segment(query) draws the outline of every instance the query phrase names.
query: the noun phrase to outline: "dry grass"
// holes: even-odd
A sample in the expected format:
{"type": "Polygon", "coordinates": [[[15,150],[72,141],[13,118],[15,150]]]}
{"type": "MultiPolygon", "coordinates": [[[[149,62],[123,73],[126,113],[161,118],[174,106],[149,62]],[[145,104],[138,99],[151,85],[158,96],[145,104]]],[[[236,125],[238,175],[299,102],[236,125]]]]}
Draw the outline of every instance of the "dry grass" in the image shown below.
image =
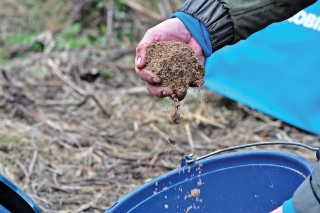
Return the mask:
{"type": "MultiPolygon", "coordinates": [[[[170,114],[175,106],[167,99],[158,99],[149,95],[144,86],[136,77],[133,71],[132,55],[117,62],[109,62],[103,50],[96,48],[87,48],[45,56],[41,54],[35,54],[24,60],[15,61],[14,65],[2,71],[0,85],[1,106],[0,125],[0,172],[14,181],[33,198],[44,212],[101,212],[105,210],[123,195],[146,182],[179,166],[179,161],[182,156],[194,152],[197,157],[218,149],[249,142],[279,140],[303,142],[310,145],[319,146],[320,138],[303,132],[244,107],[228,101],[204,89],[192,91],[181,105],[182,122],[174,127],[170,123],[170,114]],[[99,69],[109,67],[116,75],[113,79],[104,80],[100,77],[91,83],[80,79],[80,71],[99,69]],[[168,138],[177,140],[175,147],[168,142],[168,138]]],[[[300,149],[289,149],[314,160],[314,153],[300,149]]],[[[285,147],[275,146],[274,149],[285,149],[285,147]]]]}

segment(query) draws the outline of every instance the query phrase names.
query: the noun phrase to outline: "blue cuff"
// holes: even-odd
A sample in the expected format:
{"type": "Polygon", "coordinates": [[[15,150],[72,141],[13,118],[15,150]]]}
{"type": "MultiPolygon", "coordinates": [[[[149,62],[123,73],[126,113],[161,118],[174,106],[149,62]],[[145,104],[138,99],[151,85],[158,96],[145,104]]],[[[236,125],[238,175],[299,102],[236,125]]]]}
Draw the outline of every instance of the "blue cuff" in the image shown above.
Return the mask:
{"type": "Polygon", "coordinates": [[[174,12],[176,13],[172,14],[170,18],[174,18],[176,17],[180,19],[184,24],[191,34],[199,44],[201,47],[203,51],[205,58],[209,57],[212,53],[212,45],[210,39],[210,35],[208,30],[204,24],[199,20],[193,16],[189,14],[182,12],[174,12]]]}
{"type": "Polygon", "coordinates": [[[293,203],[293,199],[292,198],[288,200],[283,203],[283,213],[298,213],[295,208],[293,203]]]}

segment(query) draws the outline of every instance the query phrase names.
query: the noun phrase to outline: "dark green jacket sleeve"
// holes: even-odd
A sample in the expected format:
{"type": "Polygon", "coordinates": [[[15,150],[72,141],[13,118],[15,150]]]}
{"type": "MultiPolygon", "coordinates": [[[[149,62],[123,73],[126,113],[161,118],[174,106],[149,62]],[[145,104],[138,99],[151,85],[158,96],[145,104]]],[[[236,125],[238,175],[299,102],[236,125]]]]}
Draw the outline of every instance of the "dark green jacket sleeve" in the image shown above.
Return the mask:
{"type": "Polygon", "coordinates": [[[296,209],[298,213],[320,213],[320,163],[318,163],[315,168],[311,175],[308,177],[306,179],[299,187],[294,194],[293,198],[295,209],[296,209]]]}
{"type": "Polygon", "coordinates": [[[282,21],[291,17],[301,10],[312,4],[316,2],[316,0],[221,0],[225,7],[228,8],[234,24],[234,38],[233,43],[234,43],[242,39],[245,39],[254,33],[266,27],[272,23],[282,21]]]}
{"type": "Polygon", "coordinates": [[[184,12],[194,16],[205,24],[209,32],[212,45],[212,47],[218,49],[226,45],[235,43],[239,41],[247,38],[254,33],[262,29],[275,22],[279,22],[289,18],[301,10],[316,2],[318,0],[187,0],[178,11],[184,12]]]}

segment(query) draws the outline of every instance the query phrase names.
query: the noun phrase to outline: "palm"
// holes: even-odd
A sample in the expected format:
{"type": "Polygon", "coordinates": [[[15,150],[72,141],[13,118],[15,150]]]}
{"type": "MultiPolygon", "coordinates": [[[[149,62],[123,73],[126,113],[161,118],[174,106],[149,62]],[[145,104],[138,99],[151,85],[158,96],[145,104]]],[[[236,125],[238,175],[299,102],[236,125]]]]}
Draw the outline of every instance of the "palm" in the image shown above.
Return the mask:
{"type": "MultiPolygon", "coordinates": [[[[164,41],[179,41],[187,44],[191,46],[195,53],[199,61],[203,64],[205,59],[201,47],[186,28],[182,22],[178,18],[174,18],[165,21],[147,31],[144,37],[139,44],[136,51],[136,71],[139,76],[143,80],[147,82],[147,89],[153,94],[159,97],[172,96],[173,92],[170,88],[160,87],[155,84],[162,81],[150,71],[145,69],[146,61],[146,51],[148,46],[151,42],[164,41]]],[[[174,94],[183,99],[186,94],[174,94]]]]}

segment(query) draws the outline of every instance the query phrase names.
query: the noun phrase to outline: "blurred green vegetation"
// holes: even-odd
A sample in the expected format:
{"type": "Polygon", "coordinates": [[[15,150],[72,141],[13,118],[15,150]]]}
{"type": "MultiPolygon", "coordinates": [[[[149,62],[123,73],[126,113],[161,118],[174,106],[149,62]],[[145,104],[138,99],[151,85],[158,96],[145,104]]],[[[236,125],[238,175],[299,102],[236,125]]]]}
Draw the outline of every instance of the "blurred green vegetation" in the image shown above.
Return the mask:
{"type": "MultiPolygon", "coordinates": [[[[0,64],[8,64],[13,57],[10,53],[10,49],[27,43],[32,41],[42,32],[49,30],[53,35],[55,42],[54,50],[72,49],[83,46],[96,45],[110,51],[110,47],[106,24],[106,13],[109,0],[103,0],[75,1],[53,0],[4,0],[0,2],[0,16],[2,24],[0,31],[0,64]]],[[[133,31],[134,22],[130,16],[130,9],[119,0],[113,1],[113,30],[114,42],[116,46],[136,42],[137,38],[133,31]]],[[[38,42],[36,42],[20,54],[14,55],[14,57],[25,57],[28,53],[43,50],[44,45],[38,42]]]]}
{"type": "Polygon", "coordinates": [[[100,71],[103,78],[106,79],[111,79],[115,77],[115,74],[114,73],[110,68],[106,67],[102,69],[100,70],[102,71],[100,71]]]}
{"type": "Polygon", "coordinates": [[[0,146],[3,145],[7,145],[11,142],[19,140],[21,137],[21,135],[17,134],[10,134],[6,135],[0,135],[0,146]]]}
{"type": "MultiPolygon", "coordinates": [[[[153,26],[163,19],[167,18],[184,0],[152,0],[148,1],[144,0],[75,0],[71,1],[59,0],[1,0],[0,3],[0,65],[8,65],[13,58],[27,57],[29,53],[40,52],[44,50],[45,45],[35,39],[45,31],[51,32],[55,43],[53,51],[71,50],[83,46],[90,46],[94,45],[105,49],[108,54],[112,54],[114,50],[136,45],[142,37],[147,29],[153,26]],[[19,52],[19,47],[23,50],[19,52]]],[[[109,76],[108,71],[105,76],[109,76]]]]}
{"type": "Polygon", "coordinates": [[[55,48],[59,50],[64,48],[67,47],[72,49],[77,47],[91,45],[95,43],[95,40],[97,40],[97,38],[81,37],[78,36],[81,30],[81,25],[78,23],[77,23],[67,27],[65,31],[62,35],[56,37],[57,44],[56,44],[55,48]]]}

